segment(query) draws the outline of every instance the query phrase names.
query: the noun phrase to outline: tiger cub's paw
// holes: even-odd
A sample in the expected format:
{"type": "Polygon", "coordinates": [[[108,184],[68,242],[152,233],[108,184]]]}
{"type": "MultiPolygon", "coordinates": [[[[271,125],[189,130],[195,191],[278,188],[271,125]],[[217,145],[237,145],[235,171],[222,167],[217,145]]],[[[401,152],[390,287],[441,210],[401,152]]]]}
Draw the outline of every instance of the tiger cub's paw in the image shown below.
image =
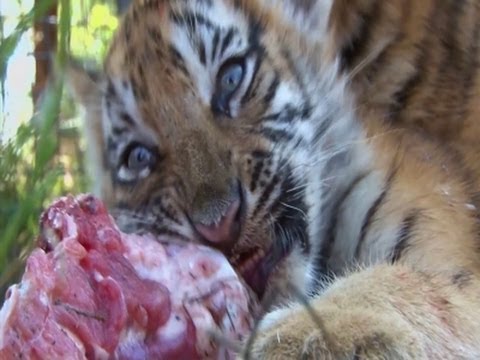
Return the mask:
{"type": "Polygon", "coordinates": [[[285,309],[277,310],[267,315],[262,321],[258,331],[247,344],[242,355],[241,359],[363,359],[427,359],[419,343],[418,336],[409,324],[400,315],[379,312],[372,308],[366,306],[361,309],[341,309],[333,304],[322,306],[319,302],[309,309],[299,305],[291,309],[285,309]],[[316,316],[311,316],[312,310],[316,316]]]}

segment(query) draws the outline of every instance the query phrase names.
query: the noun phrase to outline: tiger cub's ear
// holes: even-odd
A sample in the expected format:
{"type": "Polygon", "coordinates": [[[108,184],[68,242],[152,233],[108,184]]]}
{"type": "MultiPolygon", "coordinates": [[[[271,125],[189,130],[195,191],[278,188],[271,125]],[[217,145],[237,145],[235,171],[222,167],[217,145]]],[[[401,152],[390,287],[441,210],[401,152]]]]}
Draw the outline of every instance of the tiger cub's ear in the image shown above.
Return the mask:
{"type": "Polygon", "coordinates": [[[75,99],[80,102],[80,104],[87,108],[90,106],[94,106],[100,104],[101,94],[101,76],[99,71],[88,68],[75,59],[70,58],[67,64],[65,77],[66,83],[75,99]]]}
{"type": "Polygon", "coordinates": [[[89,70],[78,61],[71,59],[66,66],[65,81],[71,93],[78,103],[83,106],[85,111],[83,117],[83,127],[86,144],[86,166],[91,182],[91,187],[89,191],[102,198],[108,205],[112,195],[109,173],[104,154],[105,144],[105,138],[102,115],[102,75],[97,71],[89,70]]]}

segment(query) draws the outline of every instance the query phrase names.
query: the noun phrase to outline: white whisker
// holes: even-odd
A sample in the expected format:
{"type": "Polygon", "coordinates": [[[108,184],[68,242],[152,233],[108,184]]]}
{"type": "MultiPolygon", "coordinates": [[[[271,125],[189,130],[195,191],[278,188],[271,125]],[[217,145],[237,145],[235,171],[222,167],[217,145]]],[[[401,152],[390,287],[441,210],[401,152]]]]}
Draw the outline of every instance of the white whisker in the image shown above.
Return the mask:
{"type": "Polygon", "coordinates": [[[299,212],[302,215],[303,219],[307,219],[307,216],[305,212],[301,209],[292,205],[288,204],[284,202],[281,202],[279,203],[285,207],[292,209],[299,212]]]}

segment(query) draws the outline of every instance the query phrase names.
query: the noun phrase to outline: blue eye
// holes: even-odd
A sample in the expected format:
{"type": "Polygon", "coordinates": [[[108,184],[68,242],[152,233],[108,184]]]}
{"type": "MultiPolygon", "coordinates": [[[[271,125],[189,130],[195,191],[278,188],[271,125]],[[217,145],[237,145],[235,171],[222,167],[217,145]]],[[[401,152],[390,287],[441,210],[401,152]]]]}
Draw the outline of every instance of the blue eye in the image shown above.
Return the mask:
{"type": "Polygon", "coordinates": [[[139,172],[147,168],[150,168],[154,163],[155,157],[152,151],[141,145],[137,145],[132,148],[127,155],[126,161],[126,165],[128,169],[132,171],[139,172]]]}
{"type": "Polygon", "coordinates": [[[221,113],[231,118],[230,103],[232,98],[240,88],[245,78],[245,60],[242,58],[235,58],[227,61],[220,69],[217,75],[215,92],[212,98],[211,103],[212,108],[215,113],[221,113]]]}
{"type": "Polygon", "coordinates": [[[244,74],[244,69],[242,65],[238,63],[232,63],[221,69],[219,76],[219,91],[225,95],[231,94],[236,91],[241,84],[244,74]]]}

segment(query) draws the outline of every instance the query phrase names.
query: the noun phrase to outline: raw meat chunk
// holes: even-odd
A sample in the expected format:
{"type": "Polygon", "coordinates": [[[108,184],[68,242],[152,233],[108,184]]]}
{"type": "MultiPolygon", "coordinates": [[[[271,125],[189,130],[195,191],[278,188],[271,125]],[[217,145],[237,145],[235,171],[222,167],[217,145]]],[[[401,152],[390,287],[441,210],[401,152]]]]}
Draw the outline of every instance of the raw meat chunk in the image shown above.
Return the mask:
{"type": "Polygon", "coordinates": [[[258,306],[251,292],[242,282],[224,256],[216,251],[199,245],[183,243],[166,243],[152,236],[127,235],[119,231],[102,203],[92,196],[84,195],[75,198],[71,196],[61,198],[45,211],[41,219],[42,234],[39,239],[40,247],[30,255],[22,281],[8,290],[5,303],[0,311],[0,359],[228,359],[234,355],[210,339],[209,332],[213,330],[220,331],[230,340],[239,340],[249,335],[258,306]]]}

